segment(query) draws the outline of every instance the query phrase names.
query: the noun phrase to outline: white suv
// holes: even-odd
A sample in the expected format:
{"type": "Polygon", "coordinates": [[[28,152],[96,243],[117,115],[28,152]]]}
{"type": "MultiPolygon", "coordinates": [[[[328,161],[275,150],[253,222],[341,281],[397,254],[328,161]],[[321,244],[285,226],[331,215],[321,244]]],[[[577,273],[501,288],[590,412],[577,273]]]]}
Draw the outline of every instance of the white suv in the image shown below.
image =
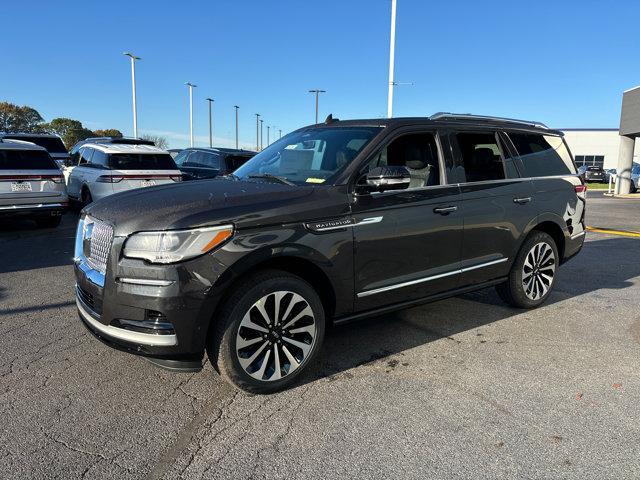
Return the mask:
{"type": "Polygon", "coordinates": [[[156,147],[145,145],[102,144],[85,144],[71,158],[72,165],[65,168],[65,173],[69,197],[86,205],[94,201],[115,193],[142,187],[178,182],[182,180],[181,173],[169,153],[156,147]]]}

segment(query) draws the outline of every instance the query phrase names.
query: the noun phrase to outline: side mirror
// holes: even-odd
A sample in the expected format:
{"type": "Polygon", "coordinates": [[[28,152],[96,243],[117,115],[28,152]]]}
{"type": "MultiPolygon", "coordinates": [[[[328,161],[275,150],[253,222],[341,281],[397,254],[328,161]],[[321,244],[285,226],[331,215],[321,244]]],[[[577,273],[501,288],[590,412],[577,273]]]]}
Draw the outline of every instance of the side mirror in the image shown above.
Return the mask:
{"type": "Polygon", "coordinates": [[[383,166],[372,169],[366,176],[366,188],[370,191],[376,191],[381,192],[391,190],[402,190],[408,188],[411,180],[409,171],[403,166],[383,166]]]}

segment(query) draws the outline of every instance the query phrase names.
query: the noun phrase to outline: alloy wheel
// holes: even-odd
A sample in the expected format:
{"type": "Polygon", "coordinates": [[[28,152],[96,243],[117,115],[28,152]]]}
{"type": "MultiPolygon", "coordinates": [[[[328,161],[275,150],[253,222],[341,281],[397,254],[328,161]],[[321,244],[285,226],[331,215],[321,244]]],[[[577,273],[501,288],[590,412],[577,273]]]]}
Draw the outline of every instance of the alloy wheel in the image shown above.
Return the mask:
{"type": "Polygon", "coordinates": [[[556,266],[556,261],[553,249],[547,242],[540,242],[533,246],[526,256],[522,271],[522,283],[525,294],[530,300],[538,300],[547,294],[553,284],[556,266]]]}
{"type": "Polygon", "coordinates": [[[236,337],[236,354],[241,367],[252,377],[261,381],[272,381],[279,380],[289,375],[305,363],[314,346],[317,334],[317,329],[314,314],[308,302],[299,294],[289,291],[277,291],[265,295],[251,306],[242,319],[236,337]]]}

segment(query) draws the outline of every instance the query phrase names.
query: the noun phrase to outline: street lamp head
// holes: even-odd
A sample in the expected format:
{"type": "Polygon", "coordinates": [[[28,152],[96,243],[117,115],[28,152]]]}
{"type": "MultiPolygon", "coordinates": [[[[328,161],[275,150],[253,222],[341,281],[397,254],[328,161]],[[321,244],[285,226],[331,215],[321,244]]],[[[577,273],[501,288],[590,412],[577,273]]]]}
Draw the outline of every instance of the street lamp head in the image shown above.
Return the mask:
{"type": "Polygon", "coordinates": [[[313,89],[308,91],[310,93],[326,93],[326,91],[325,90],[317,89],[313,89]]]}
{"type": "Polygon", "coordinates": [[[197,87],[198,86],[189,82],[185,82],[185,86],[186,85],[193,88],[197,87]]]}
{"type": "Polygon", "coordinates": [[[215,100],[211,98],[206,98],[205,100],[210,102],[214,102],[215,100]]]}
{"type": "Polygon", "coordinates": [[[236,105],[235,104],[234,108],[239,109],[240,107],[236,105]]]}
{"type": "Polygon", "coordinates": [[[133,54],[130,52],[123,52],[123,55],[127,56],[133,59],[134,60],[141,60],[141,57],[138,57],[133,54]]]}

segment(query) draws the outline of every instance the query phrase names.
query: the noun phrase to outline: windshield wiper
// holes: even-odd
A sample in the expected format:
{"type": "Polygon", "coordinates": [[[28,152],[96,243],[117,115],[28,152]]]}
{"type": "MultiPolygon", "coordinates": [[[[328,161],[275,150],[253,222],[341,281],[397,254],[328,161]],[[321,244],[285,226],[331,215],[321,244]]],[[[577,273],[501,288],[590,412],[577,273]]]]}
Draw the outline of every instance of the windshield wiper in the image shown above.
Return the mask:
{"type": "Polygon", "coordinates": [[[275,180],[280,183],[288,185],[295,186],[295,184],[287,179],[286,177],[277,176],[267,173],[263,173],[265,174],[259,174],[249,175],[248,178],[264,179],[275,180]]]}

